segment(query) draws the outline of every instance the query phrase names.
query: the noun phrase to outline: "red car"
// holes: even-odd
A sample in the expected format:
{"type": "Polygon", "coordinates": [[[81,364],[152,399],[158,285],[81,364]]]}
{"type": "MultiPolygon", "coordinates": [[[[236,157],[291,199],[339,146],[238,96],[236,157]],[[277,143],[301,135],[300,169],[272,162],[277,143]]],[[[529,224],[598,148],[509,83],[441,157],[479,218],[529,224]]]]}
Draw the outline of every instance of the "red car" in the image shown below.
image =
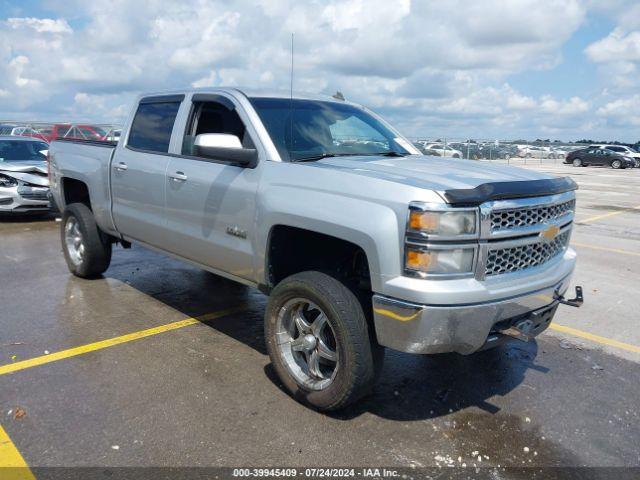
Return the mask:
{"type": "Polygon", "coordinates": [[[91,125],[71,124],[56,124],[40,130],[48,141],[60,138],[66,138],[86,140],[105,140],[108,132],[100,127],[91,125]]]}

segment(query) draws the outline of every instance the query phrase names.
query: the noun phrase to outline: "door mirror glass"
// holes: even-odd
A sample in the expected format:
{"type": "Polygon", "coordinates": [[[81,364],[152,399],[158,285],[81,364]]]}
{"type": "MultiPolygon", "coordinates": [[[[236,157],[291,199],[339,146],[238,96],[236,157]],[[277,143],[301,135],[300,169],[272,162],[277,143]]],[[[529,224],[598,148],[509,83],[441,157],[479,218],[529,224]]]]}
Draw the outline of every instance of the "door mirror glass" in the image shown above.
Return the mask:
{"type": "Polygon", "coordinates": [[[230,134],[209,133],[197,135],[194,141],[193,150],[196,156],[234,163],[244,167],[253,168],[257,163],[257,150],[252,148],[243,148],[240,139],[235,135],[230,134]]]}

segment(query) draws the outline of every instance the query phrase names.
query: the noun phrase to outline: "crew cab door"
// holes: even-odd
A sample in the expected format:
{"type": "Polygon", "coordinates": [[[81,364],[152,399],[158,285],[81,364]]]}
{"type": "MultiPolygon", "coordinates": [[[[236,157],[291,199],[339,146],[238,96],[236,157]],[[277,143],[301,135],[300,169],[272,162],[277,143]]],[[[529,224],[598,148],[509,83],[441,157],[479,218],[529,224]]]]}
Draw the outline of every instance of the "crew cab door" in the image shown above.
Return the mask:
{"type": "Polygon", "coordinates": [[[165,199],[166,172],[170,159],[168,152],[175,120],[184,95],[147,97],[140,101],[130,127],[125,144],[117,147],[111,166],[112,213],[116,229],[125,236],[157,247],[162,247],[162,240],[166,231],[164,211],[165,199]]]}
{"type": "Polygon", "coordinates": [[[220,95],[196,94],[191,97],[191,104],[185,124],[185,133],[181,148],[170,159],[165,179],[167,232],[165,240],[167,250],[181,256],[237,277],[253,280],[255,204],[260,169],[243,167],[231,161],[217,160],[197,156],[193,145],[196,135],[210,133],[223,133],[238,136],[244,148],[256,148],[252,136],[253,129],[240,109],[230,98],[220,95]]]}

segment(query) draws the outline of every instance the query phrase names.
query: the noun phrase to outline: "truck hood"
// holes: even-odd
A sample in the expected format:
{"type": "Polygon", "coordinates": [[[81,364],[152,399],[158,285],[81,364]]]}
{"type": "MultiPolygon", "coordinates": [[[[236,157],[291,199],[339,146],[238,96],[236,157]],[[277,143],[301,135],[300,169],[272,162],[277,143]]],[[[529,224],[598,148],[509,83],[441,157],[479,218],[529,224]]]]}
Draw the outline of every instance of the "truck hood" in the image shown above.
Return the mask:
{"type": "Polygon", "coordinates": [[[498,165],[485,162],[419,155],[413,155],[405,157],[366,156],[329,158],[308,164],[321,168],[343,169],[355,174],[402,183],[439,192],[455,189],[471,189],[485,183],[496,182],[528,181],[553,178],[548,175],[531,170],[523,169],[506,165],[498,165]]]}
{"type": "Polygon", "coordinates": [[[326,168],[343,170],[347,173],[391,181],[437,192],[446,200],[452,203],[474,202],[481,198],[487,199],[526,197],[557,193],[578,188],[570,179],[561,179],[536,171],[485,162],[420,155],[412,155],[405,157],[363,156],[327,158],[307,164],[316,168],[326,168]]]}
{"type": "Polygon", "coordinates": [[[49,182],[47,174],[47,167],[46,162],[0,162],[0,172],[27,183],[40,186],[48,186],[49,182]]]}

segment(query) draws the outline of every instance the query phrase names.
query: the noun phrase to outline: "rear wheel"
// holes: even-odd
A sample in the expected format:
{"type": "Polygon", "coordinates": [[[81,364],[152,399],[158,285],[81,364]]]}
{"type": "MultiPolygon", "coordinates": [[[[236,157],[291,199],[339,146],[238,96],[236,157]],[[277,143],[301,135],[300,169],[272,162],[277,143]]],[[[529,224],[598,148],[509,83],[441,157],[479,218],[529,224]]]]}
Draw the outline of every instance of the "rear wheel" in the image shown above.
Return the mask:
{"type": "Polygon", "coordinates": [[[622,167],[622,163],[621,161],[616,159],[611,162],[611,167],[614,169],[619,169],[622,167]]]}
{"type": "Polygon", "coordinates": [[[361,304],[352,291],[339,281],[324,273],[309,271],[290,276],[277,285],[271,294],[265,316],[265,338],[269,354],[275,370],[287,389],[297,400],[323,411],[337,410],[354,402],[370,391],[383,362],[384,350],[374,339],[361,304]]]}
{"type": "Polygon", "coordinates": [[[94,219],[92,211],[84,204],[76,203],[67,206],[62,215],[61,230],[61,237],[63,252],[69,270],[75,275],[82,278],[92,278],[100,275],[108,268],[111,258],[112,246],[107,236],[101,232],[94,219]]]}
{"type": "Polygon", "coordinates": [[[583,163],[581,159],[577,158],[575,159],[574,159],[572,163],[574,167],[579,167],[583,166],[583,163]]]}

